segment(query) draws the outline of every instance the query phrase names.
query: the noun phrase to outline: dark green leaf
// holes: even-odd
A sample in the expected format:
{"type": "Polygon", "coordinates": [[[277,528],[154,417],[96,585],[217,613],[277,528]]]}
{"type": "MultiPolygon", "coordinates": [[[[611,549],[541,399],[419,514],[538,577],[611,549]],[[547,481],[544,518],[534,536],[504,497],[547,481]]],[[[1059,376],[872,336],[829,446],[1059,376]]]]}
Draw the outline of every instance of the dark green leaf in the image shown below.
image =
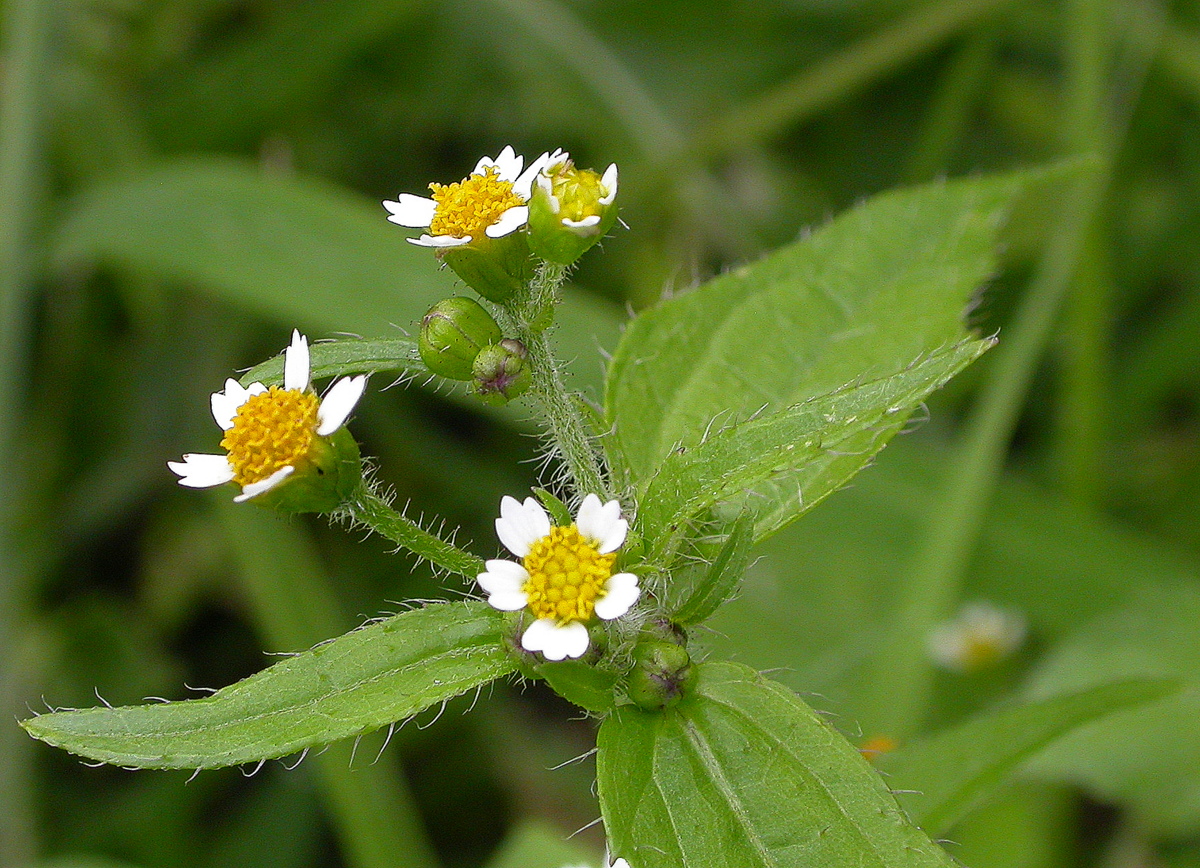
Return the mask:
{"type": "Polygon", "coordinates": [[[565,660],[556,662],[546,661],[534,667],[535,672],[544,679],[553,690],[565,699],[594,714],[604,714],[612,710],[614,703],[614,690],[618,677],[614,672],[600,669],[580,660],[565,660]]]}

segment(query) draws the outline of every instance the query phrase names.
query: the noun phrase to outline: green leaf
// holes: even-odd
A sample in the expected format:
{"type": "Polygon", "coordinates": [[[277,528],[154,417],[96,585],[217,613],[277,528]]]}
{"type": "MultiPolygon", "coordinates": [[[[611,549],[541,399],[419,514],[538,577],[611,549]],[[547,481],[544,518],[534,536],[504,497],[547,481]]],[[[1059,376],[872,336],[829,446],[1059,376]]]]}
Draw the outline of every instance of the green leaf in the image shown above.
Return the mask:
{"type": "Polygon", "coordinates": [[[913,408],[991,345],[986,341],[967,341],[917,361],[898,373],[844,388],[780,412],[734,425],[710,436],[694,448],[680,448],[666,457],[644,491],[637,517],[637,528],[653,551],[661,550],[671,537],[684,531],[686,523],[707,509],[723,503],[727,512],[747,511],[755,515],[755,536],[760,539],[779,529],[828,496],[862,468],[902,426],[913,408]]]}
{"type": "Polygon", "coordinates": [[[616,673],[598,668],[588,663],[577,660],[564,660],[555,662],[545,661],[534,667],[536,674],[543,678],[552,689],[565,699],[594,714],[605,714],[612,710],[614,703],[614,691],[618,678],[616,673]]]}
{"type": "Polygon", "coordinates": [[[505,616],[483,603],[436,604],[394,616],[285,659],[263,671],[202,699],[140,706],[63,711],[24,720],[21,725],[36,738],[94,760],[138,768],[213,768],[284,756],[312,746],[363,733],[408,718],[426,708],[512,672],[516,665],[501,647],[505,616]]]}
{"type": "Polygon", "coordinates": [[[733,524],[724,540],[717,545],[698,544],[697,555],[706,561],[700,569],[689,571],[700,573],[691,584],[686,570],[673,575],[667,589],[669,596],[668,610],[674,622],[684,626],[703,622],[735,593],[750,562],[753,539],[753,521],[750,513],[744,513],[733,524]],[[704,548],[716,548],[709,561],[704,548]]]}
{"type": "Polygon", "coordinates": [[[1178,688],[1175,682],[1142,679],[1120,682],[1049,699],[987,712],[964,723],[879,756],[875,761],[910,817],[931,836],[943,836],[971,807],[997,791],[1022,762],[1062,734],[1107,714],[1165,696],[1178,688]]]}
{"type": "MultiPolygon", "coordinates": [[[[317,380],[359,374],[372,374],[382,372],[396,372],[402,375],[430,375],[429,371],[420,358],[416,342],[408,339],[378,339],[374,340],[343,340],[312,343],[310,347],[310,369],[312,379],[317,380]]],[[[240,381],[244,386],[257,381],[269,385],[282,384],[284,375],[284,355],[280,354],[255,366],[241,376],[240,381]]]]}
{"type": "Polygon", "coordinates": [[[742,665],[702,664],[692,693],[674,708],[658,714],[623,706],[603,724],[598,737],[598,780],[600,801],[613,855],[626,858],[634,868],[779,868],[783,866],[951,866],[953,861],[905,817],[881,778],[848,742],[787,689],[742,665]]]}
{"type": "Polygon", "coordinates": [[[993,271],[996,236],[1006,212],[1033,174],[936,184],[884,194],[847,213],[809,237],[642,314],[628,328],[615,352],[606,383],[606,410],[615,430],[609,442],[615,459],[636,483],[643,484],[674,449],[695,447],[713,430],[733,426],[755,415],[780,411],[854,384],[891,376],[924,357],[968,338],[962,315],[972,296],[993,271]]]}
{"type": "Polygon", "coordinates": [[[497,851],[486,864],[486,868],[562,868],[566,866],[601,865],[598,854],[590,852],[587,848],[570,840],[569,836],[540,823],[526,822],[510,832],[497,851]]]}

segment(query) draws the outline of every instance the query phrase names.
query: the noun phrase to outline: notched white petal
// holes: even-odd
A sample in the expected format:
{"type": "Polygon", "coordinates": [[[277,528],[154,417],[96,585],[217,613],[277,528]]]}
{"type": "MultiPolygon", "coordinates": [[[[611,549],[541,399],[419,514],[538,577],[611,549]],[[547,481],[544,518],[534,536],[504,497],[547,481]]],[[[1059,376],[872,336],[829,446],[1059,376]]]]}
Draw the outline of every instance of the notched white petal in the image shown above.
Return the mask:
{"type": "Polygon", "coordinates": [[[602,505],[597,494],[588,494],[578,510],[576,525],[581,535],[595,543],[600,554],[607,554],[617,550],[623,543],[627,534],[628,522],[620,516],[620,503],[615,499],[602,505]]]}
{"type": "Polygon", "coordinates": [[[496,520],[497,534],[503,544],[514,554],[522,558],[528,555],[533,543],[550,533],[550,524],[549,517],[538,501],[531,497],[521,503],[506,495],[501,501],[501,517],[496,520]]]}
{"type": "Polygon", "coordinates": [[[353,377],[345,377],[335,383],[325,395],[318,409],[318,426],[315,432],[320,436],[328,436],[343,426],[363,394],[367,379],[365,375],[358,375],[353,377]]]}
{"type": "Polygon", "coordinates": [[[248,398],[256,394],[266,391],[267,387],[258,382],[252,383],[249,387],[243,388],[237,380],[230,378],[225,382],[225,389],[221,392],[213,393],[210,400],[210,405],[215,421],[224,430],[231,428],[238,411],[248,398]]]}
{"type": "Polygon", "coordinates": [[[410,194],[400,194],[397,201],[383,201],[383,206],[389,211],[388,221],[405,227],[416,228],[428,227],[434,218],[436,211],[436,202],[430,198],[417,196],[410,194]]]}
{"type": "Polygon", "coordinates": [[[488,237],[497,238],[507,235],[521,228],[528,220],[528,206],[515,206],[504,211],[497,220],[485,229],[485,233],[488,237]]]}
{"type": "Polygon", "coordinates": [[[263,480],[244,486],[241,494],[235,497],[234,501],[240,503],[267,492],[284,481],[294,472],[295,468],[289,465],[282,468],[263,480]]]}
{"type": "Polygon", "coordinates": [[[561,626],[551,619],[537,619],[523,634],[521,642],[525,650],[542,653],[547,660],[556,661],[569,657],[574,658],[580,657],[588,650],[590,639],[586,626],[580,622],[571,622],[561,626]]]}
{"type": "Polygon", "coordinates": [[[303,391],[310,386],[310,358],[307,338],[294,329],[290,345],[285,349],[284,372],[284,388],[288,390],[303,391]]]}
{"type": "Polygon", "coordinates": [[[607,205],[612,203],[616,197],[618,186],[618,172],[616,164],[612,163],[607,169],[602,177],[601,182],[602,186],[608,191],[606,195],[599,200],[601,205],[607,205]]]}
{"type": "Polygon", "coordinates": [[[590,215],[578,221],[566,217],[561,220],[562,225],[570,229],[588,229],[597,226],[601,219],[599,215],[590,215]]]}
{"type": "Polygon", "coordinates": [[[442,235],[443,236],[433,236],[426,234],[422,234],[418,239],[408,238],[409,243],[419,246],[438,248],[447,248],[463,246],[471,242],[473,236],[458,237],[442,235]]]}
{"type": "Polygon", "coordinates": [[[637,575],[630,573],[617,573],[610,577],[606,584],[606,595],[596,602],[594,610],[597,616],[604,620],[612,620],[620,617],[627,613],[640,597],[640,589],[637,575]]]}
{"type": "Polygon", "coordinates": [[[486,168],[493,167],[497,168],[497,177],[503,180],[512,182],[520,176],[524,160],[523,156],[517,155],[511,145],[504,147],[498,156],[494,159],[485,156],[479,160],[472,174],[483,174],[486,168]]]}
{"type": "Polygon", "coordinates": [[[225,455],[188,453],[184,455],[182,462],[167,462],[169,468],[180,477],[179,484],[194,488],[205,488],[223,484],[234,480],[235,472],[225,455]]]}

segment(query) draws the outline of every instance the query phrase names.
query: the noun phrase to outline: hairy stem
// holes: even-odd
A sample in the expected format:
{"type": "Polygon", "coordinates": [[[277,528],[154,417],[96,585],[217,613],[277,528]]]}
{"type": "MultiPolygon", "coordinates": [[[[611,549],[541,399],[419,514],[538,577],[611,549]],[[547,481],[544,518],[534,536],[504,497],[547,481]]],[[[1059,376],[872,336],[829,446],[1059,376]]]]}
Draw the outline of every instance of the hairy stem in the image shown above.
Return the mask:
{"type": "Polygon", "coordinates": [[[422,528],[418,524],[390,506],[386,500],[365,484],[343,507],[345,515],[437,566],[463,576],[473,579],[486,568],[482,559],[459,548],[422,528]]]}

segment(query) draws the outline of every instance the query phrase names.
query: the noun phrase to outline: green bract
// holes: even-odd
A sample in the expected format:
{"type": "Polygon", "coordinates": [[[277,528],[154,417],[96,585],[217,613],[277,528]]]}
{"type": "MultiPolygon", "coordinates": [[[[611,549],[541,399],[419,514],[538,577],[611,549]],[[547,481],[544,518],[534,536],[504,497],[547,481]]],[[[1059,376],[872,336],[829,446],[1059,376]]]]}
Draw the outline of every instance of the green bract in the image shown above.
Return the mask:
{"type": "Polygon", "coordinates": [[[418,345],[421,358],[432,372],[457,381],[472,379],[475,359],[483,348],[499,341],[502,335],[499,327],[489,312],[471,298],[456,296],[438,302],[426,313],[421,322],[418,345]]]}

